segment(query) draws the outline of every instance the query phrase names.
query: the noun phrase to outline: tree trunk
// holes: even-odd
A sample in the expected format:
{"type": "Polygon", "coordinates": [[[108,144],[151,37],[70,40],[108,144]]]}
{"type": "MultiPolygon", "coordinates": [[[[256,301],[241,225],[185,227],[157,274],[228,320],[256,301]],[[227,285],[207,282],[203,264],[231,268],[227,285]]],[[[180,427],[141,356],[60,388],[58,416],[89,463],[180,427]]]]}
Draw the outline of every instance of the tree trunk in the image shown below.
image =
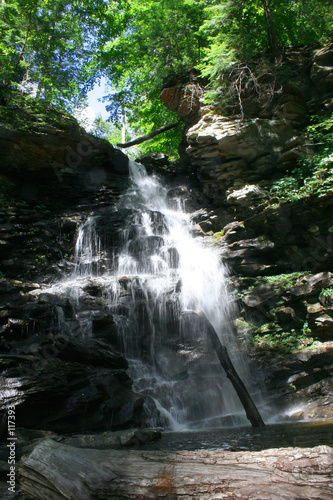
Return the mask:
{"type": "Polygon", "coordinates": [[[178,126],[180,122],[178,122],[173,124],[167,125],[155,130],[150,133],[146,135],[133,140],[126,143],[117,144],[118,147],[123,148],[127,148],[135,145],[140,144],[153,138],[158,135],[178,126]]]}
{"type": "Polygon", "coordinates": [[[122,112],[122,134],[121,139],[123,144],[125,143],[126,139],[126,113],[125,108],[123,105],[122,112]]]}
{"type": "Polygon", "coordinates": [[[266,20],[268,29],[268,33],[272,52],[273,55],[276,59],[279,54],[280,53],[276,36],[275,29],[273,21],[271,14],[270,5],[270,0],[262,0],[266,20]]]}
{"type": "Polygon", "coordinates": [[[226,347],[222,345],[214,328],[204,314],[202,312],[200,316],[204,317],[207,325],[208,334],[210,338],[212,345],[227,376],[231,382],[243,406],[247,416],[253,427],[264,427],[265,425],[255,405],[244,384],[237,373],[231,361],[226,347]]]}
{"type": "Polygon", "coordinates": [[[226,499],[277,499],[281,500],[312,499],[331,500],[333,488],[332,468],[333,464],[333,449],[329,447],[272,449],[256,452],[234,452],[201,450],[197,451],[183,451],[101,450],[76,448],[47,439],[38,444],[29,457],[24,457],[19,464],[19,473],[22,495],[31,495],[32,499],[65,500],[155,499],[174,500],[179,498],[204,500],[221,498],[226,499]]]}

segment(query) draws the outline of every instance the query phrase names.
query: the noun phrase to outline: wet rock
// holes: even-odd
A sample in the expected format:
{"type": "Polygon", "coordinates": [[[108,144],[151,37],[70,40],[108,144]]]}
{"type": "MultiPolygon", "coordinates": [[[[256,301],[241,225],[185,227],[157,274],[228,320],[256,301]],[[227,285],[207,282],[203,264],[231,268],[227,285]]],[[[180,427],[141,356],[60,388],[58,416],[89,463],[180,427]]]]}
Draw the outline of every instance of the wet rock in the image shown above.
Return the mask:
{"type": "Polygon", "coordinates": [[[105,141],[88,134],[73,120],[67,120],[66,126],[61,130],[53,129],[54,133],[42,133],[38,130],[34,132],[12,130],[4,127],[0,128],[0,162],[4,167],[3,174],[8,175],[7,164],[11,164],[14,174],[19,168],[21,173],[18,179],[12,177],[25,200],[38,202],[45,197],[45,192],[52,192],[52,197],[68,201],[72,198],[77,199],[85,190],[98,189],[106,181],[118,183],[122,176],[128,176],[128,159],[121,151],[116,149],[105,141]],[[75,190],[71,186],[75,184],[75,190]]]}
{"type": "Polygon", "coordinates": [[[50,431],[31,429],[23,428],[18,426],[15,431],[15,436],[17,440],[18,445],[23,445],[28,443],[37,442],[42,439],[48,438],[57,440],[59,437],[58,435],[50,431]]]}
{"type": "Polygon", "coordinates": [[[309,420],[333,417],[332,383],[333,379],[333,342],[319,342],[310,349],[281,354],[273,351],[264,353],[256,352],[255,361],[257,370],[260,366],[265,379],[265,385],[272,399],[272,404],[276,406],[277,411],[284,411],[297,419],[296,410],[302,420],[309,420]]]}
{"type": "Polygon", "coordinates": [[[117,326],[114,320],[113,316],[107,314],[103,315],[103,314],[99,317],[97,317],[92,320],[92,331],[94,335],[95,338],[104,337],[106,338],[110,336],[117,331],[117,326]]]}
{"type": "Polygon", "coordinates": [[[168,198],[170,199],[174,198],[177,199],[182,197],[185,195],[189,196],[189,191],[187,187],[188,186],[176,186],[178,187],[174,187],[168,190],[167,195],[168,198]]]}
{"type": "Polygon", "coordinates": [[[173,269],[177,269],[179,265],[179,261],[180,257],[178,252],[177,249],[172,247],[168,249],[168,259],[167,259],[169,266],[173,269]]]}
{"type": "Polygon", "coordinates": [[[267,195],[259,186],[253,185],[247,185],[241,189],[232,191],[227,197],[227,202],[234,205],[246,206],[250,206],[254,202],[265,199],[267,195]]]}
{"type": "Polygon", "coordinates": [[[47,438],[52,439],[59,442],[61,438],[59,435],[51,431],[44,430],[30,429],[19,427],[15,429],[16,447],[16,459],[19,460],[21,456],[29,453],[34,449],[34,447],[42,441],[47,438]]]}
{"type": "Polygon", "coordinates": [[[253,255],[256,255],[257,253],[261,254],[274,248],[274,243],[267,238],[267,237],[263,235],[256,238],[251,238],[237,241],[229,246],[228,248],[233,249],[251,249],[253,255]]]}
{"type": "Polygon", "coordinates": [[[170,163],[168,155],[160,153],[151,153],[153,154],[148,154],[138,157],[135,161],[143,165],[147,168],[148,167],[165,167],[169,165],[170,163]]]}
{"type": "Polygon", "coordinates": [[[31,335],[23,340],[17,341],[12,340],[7,346],[6,353],[0,355],[0,363],[2,371],[1,384],[6,390],[3,395],[0,412],[3,416],[7,405],[15,405],[17,420],[23,426],[31,428],[42,428],[60,432],[71,432],[80,430],[115,429],[140,424],[143,417],[143,398],[132,391],[132,382],[124,370],[129,365],[124,357],[103,341],[92,338],[84,338],[81,331],[80,337],[71,337],[61,334],[31,335]]]}
{"type": "Polygon", "coordinates": [[[128,362],[121,354],[117,352],[105,342],[91,338],[87,339],[81,338],[76,338],[76,339],[65,336],[57,335],[53,341],[52,346],[57,353],[57,357],[61,360],[81,363],[88,365],[124,369],[128,368],[128,362]]]}
{"type": "Polygon", "coordinates": [[[45,353],[44,357],[35,358],[30,362],[23,362],[16,368],[9,368],[2,373],[1,382],[7,389],[4,395],[0,411],[3,416],[8,405],[16,405],[16,419],[23,427],[34,428],[40,428],[42,423],[43,428],[58,432],[73,432],[79,430],[115,429],[128,426],[139,421],[144,399],[131,391],[131,381],[124,371],[93,367],[74,362],[67,362],[51,357],[53,353],[45,353]]]}
{"type": "Polygon", "coordinates": [[[327,288],[333,285],[333,274],[329,272],[322,272],[308,278],[304,277],[301,284],[297,286],[290,289],[289,293],[294,299],[305,298],[310,297],[321,292],[322,289],[327,288]]]}
{"type": "Polygon", "coordinates": [[[227,224],[223,229],[223,238],[225,242],[229,243],[233,243],[236,241],[242,240],[246,239],[246,236],[248,236],[248,232],[246,228],[245,227],[244,222],[237,221],[227,224]]]}
{"type": "Polygon", "coordinates": [[[163,237],[153,235],[145,237],[146,236],[139,237],[129,243],[128,250],[130,254],[137,257],[146,258],[157,251],[164,243],[163,237]]]}
{"type": "Polygon", "coordinates": [[[243,301],[247,306],[251,308],[255,308],[263,304],[268,301],[272,301],[273,302],[276,297],[277,293],[271,286],[260,285],[244,296],[243,301]]]}
{"type": "Polygon", "coordinates": [[[262,260],[264,256],[268,255],[273,251],[275,246],[274,243],[264,236],[236,241],[226,246],[222,237],[221,242],[221,256],[233,269],[242,270],[242,274],[250,273],[250,275],[261,274],[262,271],[267,271],[270,267],[273,271],[273,267],[262,260]]]}
{"type": "Polygon", "coordinates": [[[156,354],[156,359],[157,365],[163,376],[165,378],[169,380],[174,380],[181,379],[187,376],[187,366],[186,359],[178,355],[176,351],[165,347],[161,347],[156,354]]]}
{"type": "Polygon", "coordinates": [[[282,324],[286,324],[291,322],[295,317],[295,312],[293,308],[289,307],[283,307],[276,310],[275,309],[275,314],[278,322],[282,324]]]}
{"type": "Polygon", "coordinates": [[[159,212],[155,211],[151,211],[150,213],[152,226],[154,232],[158,234],[164,234],[166,230],[166,225],[163,214],[159,212]]]}
{"type": "Polygon", "coordinates": [[[103,295],[103,289],[102,287],[97,285],[98,284],[91,283],[93,284],[89,284],[83,288],[84,292],[93,297],[102,297],[103,295]]]}
{"type": "Polygon", "coordinates": [[[212,221],[208,220],[207,220],[200,222],[199,226],[203,233],[207,233],[211,234],[213,231],[213,226],[212,221]]]}

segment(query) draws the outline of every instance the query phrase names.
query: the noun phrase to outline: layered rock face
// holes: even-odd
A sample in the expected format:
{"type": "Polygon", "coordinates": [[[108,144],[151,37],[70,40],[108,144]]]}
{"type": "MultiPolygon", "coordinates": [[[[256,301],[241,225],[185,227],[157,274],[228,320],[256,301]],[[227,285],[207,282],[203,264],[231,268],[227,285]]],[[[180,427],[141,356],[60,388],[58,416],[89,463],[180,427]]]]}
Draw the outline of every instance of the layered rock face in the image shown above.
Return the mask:
{"type": "MultiPolygon", "coordinates": [[[[223,260],[228,264],[231,272],[230,284],[239,306],[240,316],[234,327],[253,355],[253,369],[261,367],[268,393],[283,408],[294,404],[293,418],[324,418],[333,416],[332,379],[333,348],[332,311],[330,304],[332,288],[332,233],[333,201],[329,191],[321,196],[314,196],[292,203],[270,198],[270,188],[274,182],[285,177],[298,167],[298,161],[302,156],[316,153],[316,147],[303,131],[313,113],[328,117],[333,108],[332,93],[333,46],[329,45],[321,49],[287,55],[299,72],[297,76],[274,90],[272,99],[262,99],[244,94],[241,109],[236,102],[224,116],[211,106],[201,107],[198,120],[187,127],[188,153],[191,165],[200,180],[202,190],[215,208],[199,219],[200,229],[207,234],[215,234],[223,260]],[[293,341],[298,337],[304,339],[298,343],[293,341]]],[[[271,78],[268,74],[261,77],[265,83],[271,78]]]]}
{"type": "Polygon", "coordinates": [[[188,129],[187,136],[189,146],[187,151],[190,156],[192,165],[201,180],[205,194],[213,201],[214,205],[240,205],[248,203],[242,189],[252,185],[258,185],[257,194],[263,199],[262,189],[269,187],[272,181],[277,179],[297,168],[297,161],[304,155],[310,155],[316,152],[315,146],[302,131],[311,114],[329,113],[333,108],[332,93],[332,68],[333,46],[328,46],[308,56],[306,67],[298,60],[299,80],[281,86],[270,103],[262,102],[253,96],[253,106],[249,107],[249,99],[245,95],[242,112],[246,116],[241,119],[236,116],[221,116],[209,107],[202,107],[200,120],[188,129]]]}
{"type": "MultiPolygon", "coordinates": [[[[162,90],[161,97],[165,105],[184,119],[186,123],[187,152],[193,169],[200,179],[204,193],[217,206],[247,205],[248,201],[245,192],[251,190],[250,199],[256,186],[257,199],[264,198],[263,190],[271,185],[272,180],[279,179],[297,167],[297,162],[303,155],[310,155],[316,152],[316,148],[303,131],[312,114],[329,114],[333,108],[332,91],[333,45],[328,45],[319,50],[309,49],[299,52],[289,52],[280,70],[288,75],[279,84],[273,69],[268,67],[261,72],[257,78],[251,73],[247,90],[245,83],[242,93],[233,96],[234,102],[222,106],[225,112],[221,114],[215,106],[203,106],[203,88],[196,77],[189,73],[186,83],[181,81],[162,90]]],[[[248,77],[246,68],[241,68],[242,78],[248,77]]]]}
{"type": "Polygon", "coordinates": [[[285,171],[293,165],[302,152],[306,152],[309,148],[302,146],[306,138],[300,138],[290,120],[284,118],[268,120],[258,118],[242,120],[213,115],[208,112],[201,119],[199,123],[190,128],[187,134],[187,138],[190,146],[187,151],[191,158],[192,165],[196,168],[203,187],[204,192],[212,201],[214,205],[222,205],[226,202],[230,205],[238,205],[247,204],[254,196],[258,199],[266,197],[261,185],[265,186],[264,180],[268,181],[280,171],[285,171]]]}

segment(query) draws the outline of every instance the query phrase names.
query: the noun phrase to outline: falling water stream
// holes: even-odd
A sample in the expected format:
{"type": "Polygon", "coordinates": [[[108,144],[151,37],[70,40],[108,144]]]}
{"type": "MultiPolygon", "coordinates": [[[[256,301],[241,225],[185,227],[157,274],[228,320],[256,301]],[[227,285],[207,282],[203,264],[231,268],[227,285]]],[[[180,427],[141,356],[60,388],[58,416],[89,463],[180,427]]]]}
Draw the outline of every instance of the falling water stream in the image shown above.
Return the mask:
{"type": "Polygon", "coordinates": [[[108,247],[101,235],[101,227],[107,223],[107,215],[93,214],[79,228],[75,249],[73,273],[61,285],[75,304],[83,335],[92,335],[92,319],[97,312],[84,310],[85,291],[93,290],[108,311],[117,327],[117,334],[113,335],[112,342],[129,360],[129,373],[134,382],[133,390],[145,396],[148,417],[147,425],[164,427],[173,430],[199,429],[224,425],[238,425],[246,422],[245,413],[234,390],[223,371],[207,336],[205,322],[198,313],[203,313],[214,327],[221,341],[227,348],[237,371],[246,384],[254,400],[258,398],[240,348],[232,331],[231,320],[236,312],[227,288],[227,272],[212,241],[200,235],[192,214],[187,210],[185,188],[168,188],[154,175],[148,175],[142,165],[130,162],[131,186],[120,199],[116,210],[126,214],[126,224],[120,231],[120,242],[116,248],[108,247]]]}

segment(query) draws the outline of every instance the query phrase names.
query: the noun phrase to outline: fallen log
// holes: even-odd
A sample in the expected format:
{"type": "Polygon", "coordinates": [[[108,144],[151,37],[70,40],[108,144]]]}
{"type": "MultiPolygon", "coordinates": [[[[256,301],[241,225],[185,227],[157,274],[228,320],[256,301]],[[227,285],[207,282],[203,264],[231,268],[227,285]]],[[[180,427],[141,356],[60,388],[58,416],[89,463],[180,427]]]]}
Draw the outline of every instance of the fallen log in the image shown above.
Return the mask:
{"type": "Polygon", "coordinates": [[[117,147],[123,148],[127,148],[136,145],[140,144],[153,138],[158,135],[163,133],[176,127],[179,125],[180,121],[178,121],[178,122],[161,127],[160,128],[155,130],[148,134],[132,140],[126,143],[121,143],[117,144],[117,147]]]}
{"type": "Polygon", "coordinates": [[[226,374],[233,386],[243,406],[247,416],[253,427],[259,428],[266,426],[258,410],[246,388],[243,382],[236,371],[231,361],[226,347],[222,345],[214,328],[205,315],[201,312],[200,316],[204,318],[207,326],[207,330],[213,347],[226,374]]]}
{"type": "Polygon", "coordinates": [[[83,449],[62,444],[46,438],[33,451],[28,457],[23,457],[19,465],[19,474],[22,494],[28,495],[37,500],[59,500],[154,499],[159,498],[174,500],[178,498],[207,500],[220,498],[227,499],[241,498],[243,500],[273,499],[288,500],[311,499],[332,500],[333,482],[332,472],[333,462],[333,449],[329,447],[270,449],[258,452],[194,451],[152,451],[132,450],[128,451],[83,449]]]}

